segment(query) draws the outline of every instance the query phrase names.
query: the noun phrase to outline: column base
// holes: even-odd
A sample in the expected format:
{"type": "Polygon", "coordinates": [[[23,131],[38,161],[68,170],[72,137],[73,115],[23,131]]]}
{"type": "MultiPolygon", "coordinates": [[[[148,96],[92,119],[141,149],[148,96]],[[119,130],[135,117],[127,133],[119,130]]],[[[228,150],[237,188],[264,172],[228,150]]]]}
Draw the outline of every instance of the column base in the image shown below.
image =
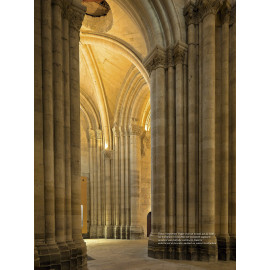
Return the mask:
{"type": "Polygon", "coordinates": [[[230,236],[230,260],[236,261],[236,236],[230,236]]]}
{"type": "Polygon", "coordinates": [[[71,265],[70,269],[77,269],[77,255],[78,251],[76,246],[74,242],[72,241],[67,241],[67,245],[69,249],[70,253],[70,267],[71,265]]]}
{"type": "Polygon", "coordinates": [[[84,239],[79,239],[75,241],[74,242],[77,248],[77,268],[74,269],[87,270],[87,252],[86,243],[82,240],[84,239]]]}
{"type": "Polygon", "coordinates": [[[97,228],[97,238],[104,238],[105,236],[104,230],[104,226],[102,225],[98,225],[97,228]]]}
{"type": "Polygon", "coordinates": [[[126,239],[130,239],[130,226],[126,226],[126,239]]]}
{"type": "MultiPolygon", "coordinates": [[[[49,252],[50,264],[51,268],[53,268],[57,270],[61,270],[61,258],[59,249],[57,245],[55,244],[47,244],[48,252],[49,252]]],[[[41,269],[43,269],[42,267],[41,269]]],[[[40,258],[41,260],[41,257],[40,258]]]]}
{"type": "Polygon", "coordinates": [[[121,226],[120,231],[121,239],[127,239],[126,236],[127,236],[126,233],[126,226],[121,226]]]}
{"type": "Polygon", "coordinates": [[[144,238],[144,234],[143,229],[141,226],[130,226],[130,239],[133,240],[142,239],[144,238]]]}
{"type": "Polygon", "coordinates": [[[120,226],[114,226],[114,238],[117,239],[121,239],[120,230],[121,229],[120,226]]]}
{"type": "Polygon", "coordinates": [[[158,234],[156,233],[151,233],[149,237],[148,244],[148,256],[153,258],[160,259],[165,259],[166,257],[166,246],[158,243],[158,234]]]}
{"type": "Polygon", "coordinates": [[[226,261],[230,260],[230,239],[229,235],[225,235],[223,236],[221,235],[217,237],[218,249],[218,260],[221,260],[226,261]]]}
{"type": "Polygon", "coordinates": [[[60,253],[61,263],[61,270],[69,270],[70,268],[71,263],[70,260],[71,256],[70,255],[70,251],[66,243],[67,242],[63,242],[61,243],[57,243],[60,253]]]}
{"type": "Polygon", "coordinates": [[[94,239],[98,238],[97,235],[97,225],[91,225],[90,228],[90,239],[94,239]]]}
{"type": "Polygon", "coordinates": [[[212,239],[207,239],[207,243],[205,243],[197,245],[199,256],[199,260],[201,261],[216,262],[218,259],[218,248],[217,241],[215,236],[214,236],[210,238],[212,239]],[[210,242],[214,243],[216,244],[206,244],[210,242]]]}
{"type": "Polygon", "coordinates": [[[105,238],[108,239],[114,239],[114,227],[110,225],[109,226],[105,226],[105,238]]]}

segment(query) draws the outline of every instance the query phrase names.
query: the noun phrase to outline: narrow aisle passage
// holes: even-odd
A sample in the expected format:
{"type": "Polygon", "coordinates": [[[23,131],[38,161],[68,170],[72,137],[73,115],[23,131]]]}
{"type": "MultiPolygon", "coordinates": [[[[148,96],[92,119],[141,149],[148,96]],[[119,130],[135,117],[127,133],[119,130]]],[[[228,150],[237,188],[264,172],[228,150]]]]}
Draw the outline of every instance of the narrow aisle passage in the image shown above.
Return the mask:
{"type": "Polygon", "coordinates": [[[87,266],[89,270],[236,270],[236,264],[234,261],[220,262],[215,263],[183,261],[167,260],[160,260],[147,257],[147,245],[148,243],[146,239],[140,240],[118,240],[96,239],[86,240],[88,260],[87,266]]]}

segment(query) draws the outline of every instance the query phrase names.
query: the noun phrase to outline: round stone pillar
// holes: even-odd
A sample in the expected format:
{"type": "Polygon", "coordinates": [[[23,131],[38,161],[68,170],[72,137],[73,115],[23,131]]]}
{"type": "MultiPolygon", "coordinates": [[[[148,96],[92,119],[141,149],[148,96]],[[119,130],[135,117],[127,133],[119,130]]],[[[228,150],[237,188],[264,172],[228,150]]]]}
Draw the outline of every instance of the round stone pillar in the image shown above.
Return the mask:
{"type": "Polygon", "coordinates": [[[105,234],[105,238],[108,239],[114,239],[113,235],[112,216],[112,209],[111,190],[111,161],[113,157],[113,151],[109,150],[103,150],[104,163],[104,167],[105,187],[105,234]]]}
{"type": "Polygon", "coordinates": [[[230,8],[229,3],[228,5],[224,5],[221,11],[222,24],[221,29],[221,106],[220,110],[221,116],[220,131],[220,163],[219,176],[221,188],[220,209],[220,233],[217,237],[218,245],[218,256],[220,260],[230,260],[230,240],[228,232],[229,211],[229,30],[230,8]]]}
{"type": "MultiPolygon", "coordinates": [[[[215,35],[216,27],[215,29],[216,12],[217,10],[214,5],[218,1],[207,0],[199,6],[201,14],[202,28],[202,106],[201,110],[202,132],[202,158],[201,162],[202,168],[202,175],[201,184],[202,188],[201,225],[202,233],[213,234],[211,240],[212,243],[216,243],[215,228],[215,35]]],[[[217,261],[217,244],[208,245],[204,243],[201,248],[201,259],[208,261],[217,261]]]]}
{"type": "Polygon", "coordinates": [[[142,127],[134,125],[129,125],[130,143],[130,198],[131,196],[130,202],[131,202],[130,206],[131,214],[130,235],[130,239],[139,239],[143,237],[143,229],[140,223],[140,192],[141,170],[141,136],[143,129],[142,127]]]}
{"type": "Polygon", "coordinates": [[[101,161],[102,141],[102,130],[96,130],[96,178],[94,182],[96,186],[96,190],[94,187],[94,192],[96,192],[97,202],[96,200],[97,209],[96,207],[97,213],[96,211],[97,223],[97,238],[103,238],[104,236],[104,225],[102,222],[102,191],[103,193],[102,186],[102,181],[101,172],[102,166],[101,161]]]}
{"type": "Polygon", "coordinates": [[[70,38],[69,42],[70,52],[70,84],[71,124],[71,192],[72,214],[72,236],[77,248],[77,269],[87,269],[86,245],[82,238],[81,217],[81,166],[80,161],[81,157],[80,150],[80,87],[79,64],[79,33],[85,10],[80,9],[76,6],[72,6],[69,14],[70,18],[70,26],[69,30],[70,38]]]}
{"type": "Polygon", "coordinates": [[[114,164],[114,180],[115,204],[115,214],[114,212],[115,217],[114,236],[116,239],[120,239],[121,238],[120,235],[120,190],[119,171],[120,173],[119,166],[119,139],[120,135],[119,132],[119,128],[116,126],[115,125],[113,129],[114,141],[114,160],[113,158],[114,164]]]}
{"type": "Polygon", "coordinates": [[[126,133],[122,126],[120,129],[120,218],[121,230],[120,228],[121,239],[126,239],[126,223],[125,214],[126,216],[125,209],[125,135],[126,133]]]}
{"type": "Polygon", "coordinates": [[[90,206],[89,204],[90,212],[90,238],[97,238],[97,200],[98,196],[97,191],[97,179],[96,175],[97,161],[97,152],[96,137],[95,132],[94,130],[90,130],[89,134],[90,138],[90,206]]]}

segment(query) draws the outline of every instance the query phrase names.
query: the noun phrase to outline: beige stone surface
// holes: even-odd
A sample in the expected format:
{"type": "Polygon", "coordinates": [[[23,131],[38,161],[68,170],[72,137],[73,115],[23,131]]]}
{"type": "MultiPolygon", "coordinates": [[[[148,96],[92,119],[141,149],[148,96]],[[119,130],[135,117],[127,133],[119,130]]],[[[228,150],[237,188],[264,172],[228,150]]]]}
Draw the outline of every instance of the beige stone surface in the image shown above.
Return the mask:
{"type": "Polygon", "coordinates": [[[147,256],[147,240],[105,240],[101,239],[99,240],[86,240],[88,255],[94,260],[89,260],[87,264],[89,270],[125,270],[129,269],[136,270],[162,270],[166,269],[171,270],[236,270],[236,263],[231,261],[227,262],[215,262],[217,263],[183,261],[167,260],[160,260],[151,258],[147,256]]]}

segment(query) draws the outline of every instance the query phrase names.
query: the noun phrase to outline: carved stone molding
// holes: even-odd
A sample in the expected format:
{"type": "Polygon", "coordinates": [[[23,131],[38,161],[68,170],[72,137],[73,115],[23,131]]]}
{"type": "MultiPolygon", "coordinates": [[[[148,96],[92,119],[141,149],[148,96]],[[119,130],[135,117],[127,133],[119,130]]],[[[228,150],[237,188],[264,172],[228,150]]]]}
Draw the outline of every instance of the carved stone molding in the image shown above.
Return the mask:
{"type": "Polygon", "coordinates": [[[119,126],[119,132],[120,136],[124,137],[125,136],[127,135],[126,129],[125,128],[121,126],[120,128],[119,126]]]}
{"type": "Polygon", "coordinates": [[[152,71],[160,67],[166,69],[164,68],[172,67],[179,63],[180,62],[184,64],[185,62],[185,55],[187,51],[187,45],[183,44],[182,44],[178,42],[172,49],[171,47],[166,50],[162,49],[158,47],[155,48],[146,59],[144,62],[144,64],[150,76],[152,71]]]}
{"type": "Polygon", "coordinates": [[[174,46],[173,55],[175,64],[176,64],[180,63],[185,64],[186,60],[186,58],[187,48],[182,45],[183,44],[177,43],[175,47],[174,46]]]}
{"type": "Polygon", "coordinates": [[[52,0],[51,3],[53,5],[57,5],[62,8],[66,1],[62,0],[52,0]]]}
{"type": "Polygon", "coordinates": [[[136,125],[133,124],[129,126],[129,134],[132,135],[141,136],[144,130],[143,127],[136,125]]]}
{"type": "Polygon", "coordinates": [[[96,139],[102,139],[102,130],[97,130],[95,131],[96,133],[96,139]]]}
{"type": "Polygon", "coordinates": [[[175,65],[174,60],[173,49],[168,49],[167,52],[167,67],[173,67],[175,65]]]}
{"type": "Polygon", "coordinates": [[[183,11],[185,19],[187,25],[194,24],[198,24],[199,20],[198,14],[198,10],[195,4],[190,2],[184,7],[184,11],[183,11]]]}
{"type": "Polygon", "coordinates": [[[104,156],[105,159],[113,159],[113,155],[114,151],[110,150],[103,150],[102,152],[104,156]]]}
{"type": "Polygon", "coordinates": [[[233,5],[231,9],[230,20],[229,24],[232,25],[236,23],[236,5],[233,5]]]}
{"type": "Polygon", "coordinates": [[[67,1],[62,0],[62,17],[65,19],[69,19],[69,14],[70,10],[69,12],[70,7],[70,3],[71,2],[67,1]]]}
{"type": "Polygon", "coordinates": [[[113,129],[112,127],[113,134],[115,137],[119,137],[120,135],[120,131],[118,125],[114,125],[113,129]]]}
{"type": "Polygon", "coordinates": [[[95,139],[96,135],[95,137],[95,131],[92,129],[90,129],[89,132],[90,139],[95,139]]]}
{"type": "Polygon", "coordinates": [[[196,3],[196,5],[198,9],[198,13],[200,20],[203,20],[205,16],[209,15],[210,14],[217,14],[217,13],[220,8],[222,4],[222,1],[218,0],[198,0],[196,3]]]}
{"type": "Polygon", "coordinates": [[[229,23],[230,21],[231,10],[231,6],[229,2],[226,0],[222,3],[224,4],[222,5],[220,10],[221,14],[221,22],[224,23],[229,23]]]}
{"type": "Polygon", "coordinates": [[[71,5],[69,9],[68,10],[68,16],[70,24],[71,27],[75,29],[79,34],[79,31],[82,25],[82,22],[84,18],[85,14],[85,9],[86,9],[83,5],[82,8],[84,9],[80,9],[76,7],[71,5]]]}
{"type": "Polygon", "coordinates": [[[166,66],[166,51],[158,47],[156,47],[150,54],[146,59],[144,62],[144,64],[149,74],[151,74],[152,71],[157,69],[158,68],[165,68],[166,66]]]}

